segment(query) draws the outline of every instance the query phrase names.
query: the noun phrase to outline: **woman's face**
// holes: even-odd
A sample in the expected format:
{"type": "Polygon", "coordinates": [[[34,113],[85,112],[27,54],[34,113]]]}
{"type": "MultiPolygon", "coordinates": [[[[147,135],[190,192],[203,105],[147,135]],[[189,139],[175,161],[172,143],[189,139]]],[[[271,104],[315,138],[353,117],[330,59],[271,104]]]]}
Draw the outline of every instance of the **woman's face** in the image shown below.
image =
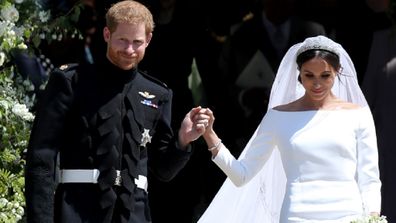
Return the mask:
{"type": "Polygon", "coordinates": [[[302,64],[300,71],[301,82],[306,91],[305,95],[310,99],[314,101],[322,101],[331,96],[331,90],[337,73],[335,69],[328,63],[324,59],[316,57],[302,64]]]}

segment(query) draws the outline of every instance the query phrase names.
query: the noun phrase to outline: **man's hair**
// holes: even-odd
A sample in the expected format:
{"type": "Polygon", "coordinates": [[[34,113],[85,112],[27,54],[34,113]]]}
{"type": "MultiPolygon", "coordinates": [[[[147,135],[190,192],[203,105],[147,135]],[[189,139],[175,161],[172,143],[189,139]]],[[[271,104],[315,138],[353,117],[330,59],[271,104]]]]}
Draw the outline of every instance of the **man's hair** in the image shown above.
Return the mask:
{"type": "Polygon", "coordinates": [[[145,24],[146,34],[153,32],[154,26],[153,16],[146,6],[140,3],[132,0],[125,0],[119,2],[115,4],[107,11],[106,16],[106,26],[109,28],[110,32],[114,32],[116,29],[118,24],[122,23],[133,24],[141,24],[141,23],[145,24]]]}

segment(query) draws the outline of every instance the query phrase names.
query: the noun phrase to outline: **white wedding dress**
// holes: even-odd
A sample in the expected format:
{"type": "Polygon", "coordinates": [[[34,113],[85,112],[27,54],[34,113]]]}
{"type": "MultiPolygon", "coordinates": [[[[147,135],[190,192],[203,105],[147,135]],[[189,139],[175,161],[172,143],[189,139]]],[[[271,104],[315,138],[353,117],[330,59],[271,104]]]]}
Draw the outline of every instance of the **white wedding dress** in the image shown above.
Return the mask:
{"type": "Polygon", "coordinates": [[[353,62],[341,45],[324,36],[310,37],[300,43],[293,45],[284,56],[277,72],[272,88],[267,112],[237,161],[223,144],[213,161],[229,176],[197,223],[266,223],[319,222],[346,223],[370,212],[380,212],[381,200],[381,183],[379,179],[377,144],[373,119],[366,100],[359,86],[353,62]],[[333,94],[342,100],[360,105],[360,109],[343,110],[281,111],[273,110],[274,107],[295,101],[304,95],[305,90],[297,79],[299,72],[296,61],[297,55],[309,49],[327,50],[339,55],[342,70],[335,80],[332,90],[333,94]]]}
{"type": "Polygon", "coordinates": [[[381,184],[379,180],[378,157],[374,123],[369,109],[367,107],[356,109],[293,111],[279,111],[272,109],[268,111],[251,140],[249,149],[237,161],[225,146],[221,145],[219,152],[213,161],[226,173],[228,177],[223,187],[234,187],[229,181],[239,186],[235,194],[223,194],[224,188],[217,194],[212,203],[200,219],[199,223],[223,223],[237,222],[241,223],[276,222],[286,223],[295,222],[348,222],[366,213],[380,210],[380,190],[381,184]],[[273,200],[280,196],[269,191],[265,187],[254,181],[266,181],[261,177],[272,178],[282,177],[282,171],[272,172],[266,168],[267,173],[256,175],[261,171],[263,166],[274,161],[280,155],[287,181],[277,186],[285,188],[285,191],[277,190],[284,194],[284,199],[277,202],[273,200]],[[272,206],[268,208],[266,201],[270,200],[272,206]],[[238,207],[238,203],[246,205],[238,207]],[[237,213],[240,209],[244,214],[237,213]]]}

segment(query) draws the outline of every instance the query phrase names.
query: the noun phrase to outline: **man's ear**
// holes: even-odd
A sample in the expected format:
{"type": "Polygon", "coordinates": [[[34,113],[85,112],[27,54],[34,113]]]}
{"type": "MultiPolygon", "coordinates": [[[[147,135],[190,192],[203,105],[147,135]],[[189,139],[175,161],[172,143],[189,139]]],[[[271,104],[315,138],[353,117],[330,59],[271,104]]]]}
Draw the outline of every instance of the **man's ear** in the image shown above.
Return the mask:
{"type": "Polygon", "coordinates": [[[103,35],[105,42],[109,42],[110,41],[111,33],[108,27],[104,27],[103,31],[103,35]]]}
{"type": "Polygon", "coordinates": [[[151,33],[150,32],[147,36],[146,47],[148,46],[152,38],[153,34],[151,33]]]}

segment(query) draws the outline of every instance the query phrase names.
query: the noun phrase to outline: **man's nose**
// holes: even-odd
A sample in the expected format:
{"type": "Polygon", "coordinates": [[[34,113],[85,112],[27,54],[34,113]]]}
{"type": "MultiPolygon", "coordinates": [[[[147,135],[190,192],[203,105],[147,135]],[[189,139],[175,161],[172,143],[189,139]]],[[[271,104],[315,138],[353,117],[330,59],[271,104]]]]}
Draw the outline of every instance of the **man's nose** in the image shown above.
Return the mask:
{"type": "Polygon", "coordinates": [[[133,44],[127,44],[125,48],[125,51],[129,54],[135,53],[133,52],[135,51],[133,45],[133,44]]]}

